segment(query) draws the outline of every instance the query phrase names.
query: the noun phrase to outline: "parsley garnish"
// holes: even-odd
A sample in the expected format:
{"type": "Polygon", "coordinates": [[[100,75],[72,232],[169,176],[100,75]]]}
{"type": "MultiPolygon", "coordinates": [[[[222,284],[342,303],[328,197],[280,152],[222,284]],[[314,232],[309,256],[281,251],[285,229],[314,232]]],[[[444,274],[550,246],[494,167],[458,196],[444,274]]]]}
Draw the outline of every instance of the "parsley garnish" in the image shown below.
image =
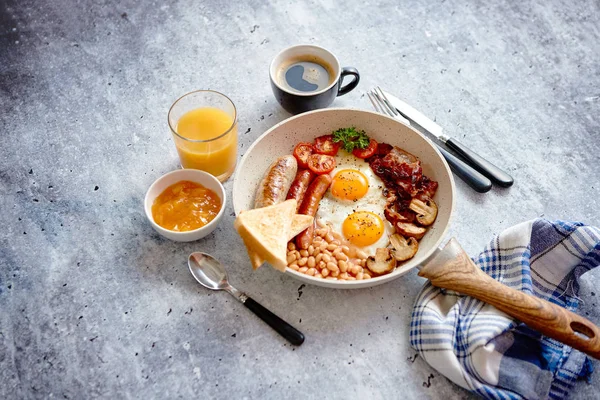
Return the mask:
{"type": "Polygon", "coordinates": [[[366,134],[364,130],[358,131],[353,127],[348,128],[342,128],[337,130],[333,132],[333,142],[342,142],[344,150],[348,152],[352,152],[356,148],[360,149],[364,149],[368,147],[370,140],[366,134]]]}

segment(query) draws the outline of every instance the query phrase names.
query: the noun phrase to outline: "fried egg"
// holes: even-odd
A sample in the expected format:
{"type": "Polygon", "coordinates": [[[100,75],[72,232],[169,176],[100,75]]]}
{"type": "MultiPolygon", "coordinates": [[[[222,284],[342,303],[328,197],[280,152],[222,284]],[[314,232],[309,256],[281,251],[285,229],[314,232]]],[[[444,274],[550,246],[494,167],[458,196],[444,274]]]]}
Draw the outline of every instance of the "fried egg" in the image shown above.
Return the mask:
{"type": "Polygon", "coordinates": [[[332,184],[321,200],[317,214],[317,218],[330,225],[333,231],[341,234],[346,245],[360,249],[369,255],[374,255],[377,248],[387,247],[389,240],[389,236],[395,232],[392,226],[385,218],[384,213],[386,199],[383,195],[384,183],[373,172],[368,163],[341,149],[336,157],[336,167],[330,174],[332,178],[332,184]]]}

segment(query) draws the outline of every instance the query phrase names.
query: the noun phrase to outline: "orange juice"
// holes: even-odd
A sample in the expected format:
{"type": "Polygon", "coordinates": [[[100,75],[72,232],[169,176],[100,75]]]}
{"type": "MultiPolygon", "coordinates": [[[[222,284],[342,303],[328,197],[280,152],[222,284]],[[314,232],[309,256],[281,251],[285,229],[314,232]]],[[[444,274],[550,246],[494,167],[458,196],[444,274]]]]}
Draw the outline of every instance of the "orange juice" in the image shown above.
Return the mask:
{"type": "Polygon", "coordinates": [[[231,175],[235,167],[237,152],[237,124],[234,124],[234,117],[225,111],[212,107],[200,107],[187,112],[180,117],[177,123],[176,130],[178,136],[174,136],[181,163],[184,168],[190,168],[202,170],[210,173],[219,179],[224,180],[231,175]]]}

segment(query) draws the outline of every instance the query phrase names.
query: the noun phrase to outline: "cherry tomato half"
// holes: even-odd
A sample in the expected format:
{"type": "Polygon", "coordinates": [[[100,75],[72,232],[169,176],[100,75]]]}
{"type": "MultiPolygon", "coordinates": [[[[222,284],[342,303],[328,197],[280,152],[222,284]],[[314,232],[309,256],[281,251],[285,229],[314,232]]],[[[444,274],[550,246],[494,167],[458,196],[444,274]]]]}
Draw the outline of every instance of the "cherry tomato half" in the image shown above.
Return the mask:
{"type": "Polygon", "coordinates": [[[352,151],[352,154],[358,158],[365,159],[370,157],[374,155],[377,150],[378,145],[376,141],[374,139],[370,139],[370,141],[368,147],[364,149],[361,149],[357,148],[352,151]]]}
{"type": "Polygon", "coordinates": [[[331,172],[335,168],[336,164],[335,158],[331,156],[322,154],[312,154],[308,159],[308,168],[316,174],[319,175],[325,174],[331,172]]]}
{"type": "Polygon", "coordinates": [[[335,144],[333,141],[332,135],[326,135],[315,138],[314,148],[316,153],[333,156],[337,154],[342,144],[341,142],[335,144]]]}
{"type": "Polygon", "coordinates": [[[300,168],[304,169],[308,169],[308,158],[314,153],[314,149],[312,143],[303,142],[299,142],[293,150],[293,154],[297,161],[300,168]]]}

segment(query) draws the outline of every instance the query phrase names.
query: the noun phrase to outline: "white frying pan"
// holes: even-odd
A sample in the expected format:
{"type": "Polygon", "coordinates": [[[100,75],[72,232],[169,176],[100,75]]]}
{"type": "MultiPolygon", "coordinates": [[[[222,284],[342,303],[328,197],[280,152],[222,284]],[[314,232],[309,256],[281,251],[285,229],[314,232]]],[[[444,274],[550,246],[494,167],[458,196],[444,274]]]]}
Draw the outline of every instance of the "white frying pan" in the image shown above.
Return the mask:
{"type": "Polygon", "coordinates": [[[439,186],[434,200],[438,206],[437,219],[419,243],[419,249],[416,255],[389,274],[366,280],[357,281],[327,280],[306,275],[287,268],[286,273],[306,283],[330,288],[349,289],[370,287],[396,279],[417,267],[421,268],[419,275],[430,280],[433,285],[466,294],[492,305],[546,335],[584,352],[596,358],[600,358],[600,329],[588,320],[559,306],[510,288],[493,279],[476,267],[454,238],[443,249],[439,247],[448,229],[455,201],[455,189],[451,171],[442,156],[429,140],[416,131],[394,119],[374,112],[351,109],[325,109],[306,113],[290,118],[274,126],[258,138],[245,153],[236,170],[233,188],[233,205],[236,213],[253,207],[255,190],[267,167],[278,157],[290,153],[297,142],[312,142],[314,138],[344,127],[352,126],[365,130],[367,134],[378,141],[397,146],[415,155],[421,160],[424,174],[438,182],[439,186]]]}

